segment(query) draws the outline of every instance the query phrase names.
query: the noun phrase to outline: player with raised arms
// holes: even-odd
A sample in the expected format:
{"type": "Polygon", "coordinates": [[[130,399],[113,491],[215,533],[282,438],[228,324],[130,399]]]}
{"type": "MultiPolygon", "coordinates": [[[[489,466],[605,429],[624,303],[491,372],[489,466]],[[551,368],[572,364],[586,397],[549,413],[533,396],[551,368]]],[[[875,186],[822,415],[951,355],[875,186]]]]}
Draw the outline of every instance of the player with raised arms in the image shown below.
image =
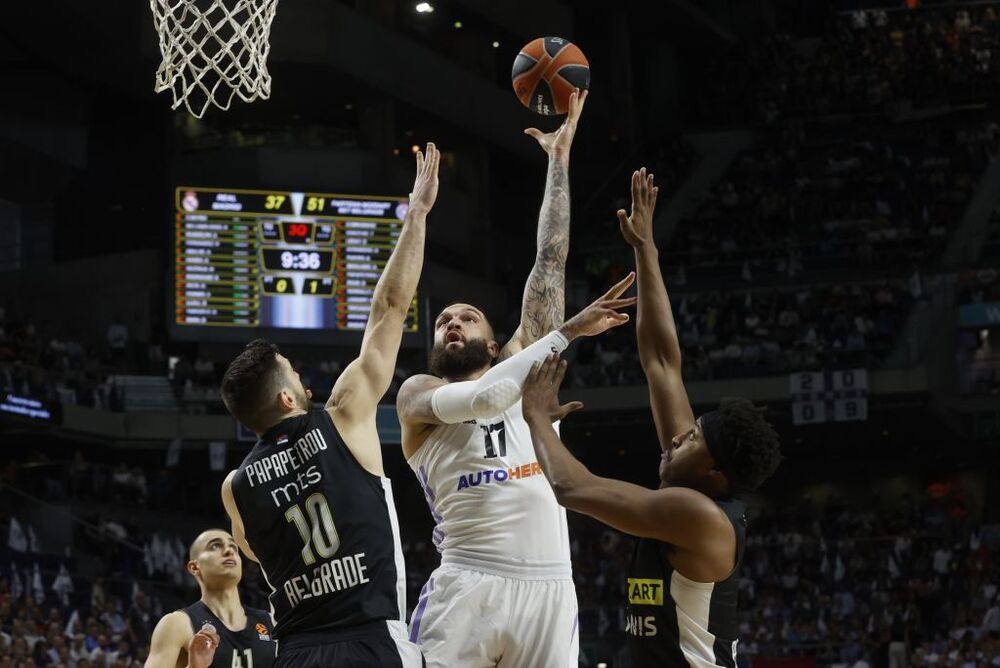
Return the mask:
{"type": "Polygon", "coordinates": [[[523,410],[541,466],[561,505],[593,517],[621,531],[639,537],[627,577],[628,609],[626,632],[633,666],[639,668],[735,667],[738,630],[736,576],[746,544],[746,517],[741,495],[754,490],[773,474],[781,459],[778,436],[759,410],[747,399],[723,399],[718,409],[695,418],[681,376],[681,350],[653,239],[652,220],[658,190],[644,168],[632,176],[632,215],[618,211],[622,234],[635,251],[638,279],[637,339],[640,358],[648,383],[650,404],[662,452],[659,467],[661,486],[655,490],[593,474],[568,451],[549,421],[583,407],[581,402],[559,403],[558,392],[567,365],[554,354],[532,370],[523,391],[523,410]]]}
{"type": "Polygon", "coordinates": [[[193,605],[164,615],[155,627],[145,668],[270,668],[274,661],[276,645],[270,635],[271,621],[269,613],[241,604],[238,588],[242,575],[242,561],[234,538],[222,529],[210,529],[200,534],[190,546],[187,570],[196,579],[201,591],[201,599],[193,605]]]}
{"type": "Polygon", "coordinates": [[[224,480],[222,494],[237,543],[249,557],[259,562],[271,592],[269,597],[279,649],[275,666],[302,668],[341,666],[356,668],[421,667],[420,650],[406,639],[405,571],[391,484],[385,476],[375,416],[378,403],[391,383],[406,317],[422,270],[426,217],[436,201],[440,153],[430,142],[425,153],[416,153],[417,172],[399,239],[375,287],[359,355],[341,373],[324,408],[313,410],[309,392],[286,358],[269,341],[255,340],[228,367],[222,383],[222,396],[231,414],[260,437],[243,463],[224,480]]]}
{"type": "Polygon", "coordinates": [[[563,324],[565,271],[570,225],[569,167],[570,149],[587,92],[571,94],[567,119],[555,132],[544,134],[535,129],[526,130],[548,154],[548,173],[538,223],[535,261],[524,288],[520,324],[502,350],[483,311],[471,304],[449,304],[435,319],[434,342],[429,364],[431,375],[414,375],[402,385],[397,400],[404,454],[419,480],[434,519],[433,542],[442,555],[441,564],[424,586],[410,623],[410,639],[420,644],[431,668],[506,666],[576,666],[578,658],[577,605],[572,577],[566,516],[540,474],[520,408],[520,388],[533,361],[540,360],[551,350],[563,350],[574,336],[590,334],[628,320],[622,313],[609,318],[609,310],[632,303],[618,298],[633,281],[627,278],[586,311],[592,330],[581,329],[582,321],[563,324]]]}

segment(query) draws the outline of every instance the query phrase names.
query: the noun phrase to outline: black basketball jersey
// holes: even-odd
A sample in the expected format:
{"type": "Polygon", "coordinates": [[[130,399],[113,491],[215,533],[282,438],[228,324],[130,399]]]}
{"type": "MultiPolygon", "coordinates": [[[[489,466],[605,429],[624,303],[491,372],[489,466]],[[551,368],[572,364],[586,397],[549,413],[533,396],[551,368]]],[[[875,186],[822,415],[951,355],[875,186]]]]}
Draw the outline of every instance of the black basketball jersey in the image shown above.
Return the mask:
{"type": "Polygon", "coordinates": [[[285,419],[263,435],[238,469],[232,480],[233,495],[244,525],[246,540],[258,559],[271,593],[269,598],[275,623],[274,636],[281,640],[290,634],[340,628],[375,620],[402,620],[405,613],[405,574],[391,485],[387,478],[373,475],[362,467],[347,448],[326,411],[320,408],[307,414],[285,419]]]}
{"type": "Polygon", "coordinates": [[[244,606],[248,622],[242,631],[231,631],[219,620],[203,602],[200,601],[182,610],[190,619],[195,634],[207,623],[216,629],[220,639],[212,664],[212,668],[271,668],[276,656],[276,644],[271,636],[271,619],[267,612],[244,606]]]}
{"type": "Polygon", "coordinates": [[[745,505],[735,499],[715,500],[732,523],[736,534],[737,558],[733,573],[726,580],[715,583],[701,583],[690,580],[674,570],[668,558],[669,544],[651,539],[638,539],[627,577],[627,611],[626,634],[633,665],[637,668],[688,668],[695,665],[714,665],[735,668],[738,633],[737,604],[738,587],[737,574],[743,557],[746,534],[745,505]]]}

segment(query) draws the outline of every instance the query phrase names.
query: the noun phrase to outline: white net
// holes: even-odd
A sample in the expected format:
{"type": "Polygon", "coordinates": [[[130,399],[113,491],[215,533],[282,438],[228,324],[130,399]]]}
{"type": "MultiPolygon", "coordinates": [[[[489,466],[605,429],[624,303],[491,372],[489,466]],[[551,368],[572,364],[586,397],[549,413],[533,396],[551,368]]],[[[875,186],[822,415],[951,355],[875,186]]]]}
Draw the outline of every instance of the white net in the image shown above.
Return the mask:
{"type": "Polygon", "coordinates": [[[211,104],[227,111],[235,94],[246,102],[269,98],[271,79],[266,67],[269,50],[269,33],[278,0],[150,0],[162,58],[156,74],[155,89],[157,93],[170,89],[173,96],[172,108],[177,109],[182,103],[196,118],[201,118],[211,104]]]}

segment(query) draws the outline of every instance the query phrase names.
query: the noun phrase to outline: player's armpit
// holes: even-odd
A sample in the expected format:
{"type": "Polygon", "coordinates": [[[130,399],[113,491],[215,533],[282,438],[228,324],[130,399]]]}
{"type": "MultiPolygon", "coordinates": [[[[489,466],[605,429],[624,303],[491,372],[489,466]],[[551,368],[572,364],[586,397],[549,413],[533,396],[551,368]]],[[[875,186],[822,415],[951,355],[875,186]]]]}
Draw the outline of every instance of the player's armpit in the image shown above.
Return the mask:
{"type": "Polygon", "coordinates": [[[151,640],[149,655],[144,665],[145,668],[176,668],[181,653],[186,647],[194,633],[189,620],[185,614],[179,611],[175,611],[166,615],[159,621],[154,629],[151,640]]]}
{"type": "Polygon", "coordinates": [[[434,414],[432,398],[437,388],[447,384],[446,380],[431,375],[421,374],[409,378],[402,385],[397,396],[396,406],[399,418],[402,423],[417,424],[443,424],[438,417],[434,414]]]}
{"type": "Polygon", "coordinates": [[[407,311],[400,309],[387,309],[378,314],[373,313],[358,357],[347,366],[336,382],[326,405],[326,410],[338,412],[349,422],[354,423],[374,415],[379,401],[388,389],[392,379],[407,311]]]}
{"type": "Polygon", "coordinates": [[[232,534],[237,544],[247,557],[255,562],[259,562],[246,540],[244,526],[232,492],[232,481],[236,473],[234,469],[223,482],[221,494],[224,507],[231,520],[232,530],[232,534]]]}

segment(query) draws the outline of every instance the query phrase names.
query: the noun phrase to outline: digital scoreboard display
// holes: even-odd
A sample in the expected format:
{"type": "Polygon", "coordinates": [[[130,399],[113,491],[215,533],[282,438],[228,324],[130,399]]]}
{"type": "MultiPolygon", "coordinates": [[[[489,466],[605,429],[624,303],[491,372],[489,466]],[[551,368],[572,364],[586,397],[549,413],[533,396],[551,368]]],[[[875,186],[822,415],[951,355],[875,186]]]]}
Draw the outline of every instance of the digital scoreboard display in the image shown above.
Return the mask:
{"type": "MultiPolygon", "coordinates": [[[[292,330],[363,330],[367,322],[374,288],[397,241],[407,209],[406,198],[292,192],[176,187],[175,197],[174,325],[178,328],[270,328],[292,330]]],[[[415,297],[404,327],[410,333],[418,330],[418,311],[415,297]]]]}

